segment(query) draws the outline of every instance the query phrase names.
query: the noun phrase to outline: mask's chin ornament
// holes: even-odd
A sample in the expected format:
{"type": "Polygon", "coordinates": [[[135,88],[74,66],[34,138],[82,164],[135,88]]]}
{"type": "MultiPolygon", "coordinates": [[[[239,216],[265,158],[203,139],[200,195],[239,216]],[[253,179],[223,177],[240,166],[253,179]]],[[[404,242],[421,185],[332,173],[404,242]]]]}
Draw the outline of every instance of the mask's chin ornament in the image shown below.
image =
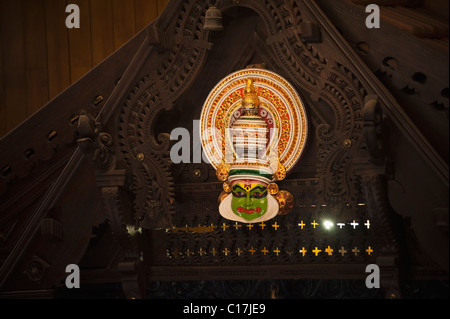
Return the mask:
{"type": "Polygon", "coordinates": [[[246,69],[232,74],[220,82],[211,92],[203,107],[201,118],[201,129],[202,145],[209,160],[215,168],[218,180],[223,182],[223,190],[218,199],[220,215],[227,219],[244,223],[255,223],[268,220],[278,215],[290,213],[294,206],[294,198],[288,191],[280,191],[276,182],[284,179],[297,162],[304,148],[306,140],[306,120],[305,111],[301,100],[286,80],[272,72],[259,69],[246,69]]]}

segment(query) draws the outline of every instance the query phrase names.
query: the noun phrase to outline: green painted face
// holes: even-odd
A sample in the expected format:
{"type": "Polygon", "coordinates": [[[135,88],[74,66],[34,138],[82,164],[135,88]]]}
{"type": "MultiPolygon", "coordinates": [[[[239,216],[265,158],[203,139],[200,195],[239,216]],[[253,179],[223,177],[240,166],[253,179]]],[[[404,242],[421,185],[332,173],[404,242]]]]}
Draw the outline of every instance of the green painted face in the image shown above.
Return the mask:
{"type": "Polygon", "coordinates": [[[257,183],[246,184],[242,183],[236,183],[232,189],[232,195],[231,206],[233,213],[249,221],[253,220],[265,214],[267,210],[267,188],[261,184],[257,183]]]}

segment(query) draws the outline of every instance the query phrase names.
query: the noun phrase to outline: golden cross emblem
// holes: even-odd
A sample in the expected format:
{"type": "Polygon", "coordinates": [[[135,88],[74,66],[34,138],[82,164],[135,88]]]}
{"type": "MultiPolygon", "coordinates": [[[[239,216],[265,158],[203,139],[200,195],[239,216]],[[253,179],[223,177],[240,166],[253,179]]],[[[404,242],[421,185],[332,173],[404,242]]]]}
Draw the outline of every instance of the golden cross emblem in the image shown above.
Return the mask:
{"type": "Polygon", "coordinates": [[[314,256],[318,256],[318,253],[322,251],[323,250],[319,250],[318,247],[315,247],[315,249],[311,251],[316,255],[314,256]]]}
{"type": "Polygon", "coordinates": [[[345,247],[344,249],[343,245],[339,251],[339,254],[340,252],[343,257],[346,252],[347,254],[347,250],[345,250],[345,247]]]}
{"type": "Polygon", "coordinates": [[[366,250],[367,254],[370,256],[373,251],[373,250],[369,245],[368,248],[366,250]]]}
{"type": "Polygon", "coordinates": [[[260,251],[264,254],[265,255],[269,252],[266,248],[265,246],[264,249],[260,251]]]}
{"type": "Polygon", "coordinates": [[[302,230],[305,225],[303,222],[304,221],[302,219],[301,222],[297,225],[301,227],[302,230]]]}
{"type": "Polygon", "coordinates": [[[279,226],[276,221],[273,225],[272,223],[272,227],[275,228],[276,231],[279,226]]]}
{"type": "Polygon", "coordinates": [[[314,230],[316,227],[317,226],[320,224],[316,223],[316,222],[314,219],[313,222],[310,224],[313,225],[314,230]]]}
{"type": "Polygon", "coordinates": [[[328,244],[328,246],[325,250],[326,253],[331,256],[333,252],[333,250],[328,244]]]}
{"type": "Polygon", "coordinates": [[[281,251],[280,251],[278,247],[274,250],[272,251],[275,253],[276,253],[277,257],[281,251]]]}
{"type": "Polygon", "coordinates": [[[306,247],[302,247],[299,251],[302,255],[304,257],[306,252],[308,251],[304,248],[306,247]]]}

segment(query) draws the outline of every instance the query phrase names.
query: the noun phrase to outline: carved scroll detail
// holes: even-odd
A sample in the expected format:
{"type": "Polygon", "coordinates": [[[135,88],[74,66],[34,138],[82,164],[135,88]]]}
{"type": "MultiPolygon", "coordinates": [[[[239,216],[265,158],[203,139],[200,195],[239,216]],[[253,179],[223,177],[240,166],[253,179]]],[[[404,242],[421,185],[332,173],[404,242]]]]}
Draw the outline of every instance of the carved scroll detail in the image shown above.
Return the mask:
{"type": "Polygon", "coordinates": [[[175,24],[174,36],[168,39],[165,30],[158,31],[165,50],[158,50],[161,62],[157,65],[152,66],[151,73],[143,76],[131,91],[125,101],[119,120],[118,141],[119,157],[124,160],[132,173],[131,189],[135,196],[134,205],[135,219],[142,227],[156,229],[165,228],[171,225],[174,211],[174,197],[173,176],[170,168],[169,153],[170,139],[169,134],[163,133],[155,138],[154,127],[157,116],[163,110],[170,110],[174,102],[195,79],[205,60],[210,45],[207,40],[208,32],[204,31],[202,27],[207,4],[194,1],[185,1],[182,5],[175,24]]]}
{"type": "Polygon", "coordinates": [[[328,119],[324,119],[322,112],[318,107],[309,109],[319,149],[318,153],[317,172],[319,183],[317,187],[318,204],[334,205],[339,206],[343,203],[356,206],[359,191],[352,158],[358,154],[363,157],[367,156],[362,132],[364,124],[362,109],[367,92],[359,80],[352,71],[329,57],[323,57],[315,44],[305,42],[301,35],[301,26],[309,18],[303,14],[303,3],[299,1],[251,1],[249,6],[256,11],[265,22],[269,33],[265,41],[262,31],[258,40],[259,54],[264,57],[269,68],[277,70],[291,81],[296,87],[301,88],[303,93],[309,93],[312,100],[328,108],[335,117],[328,119]]]}

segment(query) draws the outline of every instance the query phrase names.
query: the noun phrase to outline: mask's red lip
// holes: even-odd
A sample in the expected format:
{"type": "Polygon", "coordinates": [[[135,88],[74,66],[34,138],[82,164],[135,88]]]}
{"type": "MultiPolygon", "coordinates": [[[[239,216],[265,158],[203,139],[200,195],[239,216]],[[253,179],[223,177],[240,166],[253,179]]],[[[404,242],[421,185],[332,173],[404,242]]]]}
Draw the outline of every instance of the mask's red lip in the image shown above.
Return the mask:
{"type": "Polygon", "coordinates": [[[240,206],[241,207],[237,207],[237,211],[240,213],[252,214],[256,212],[256,213],[260,213],[261,212],[261,208],[260,207],[256,207],[256,209],[246,209],[240,206]]]}

